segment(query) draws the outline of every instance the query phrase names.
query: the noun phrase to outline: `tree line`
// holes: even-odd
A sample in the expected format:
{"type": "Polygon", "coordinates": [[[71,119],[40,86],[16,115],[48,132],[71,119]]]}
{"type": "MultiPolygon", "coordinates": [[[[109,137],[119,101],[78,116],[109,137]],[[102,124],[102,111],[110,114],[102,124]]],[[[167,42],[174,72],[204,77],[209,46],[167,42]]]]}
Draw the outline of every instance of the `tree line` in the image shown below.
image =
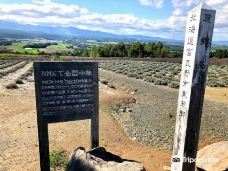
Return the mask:
{"type": "Polygon", "coordinates": [[[221,50],[223,49],[217,49],[213,51],[212,51],[210,56],[213,57],[224,58],[228,58],[228,50],[226,49],[221,50]]]}
{"type": "Polygon", "coordinates": [[[156,57],[174,57],[172,58],[182,57],[182,55],[183,53],[179,51],[172,51],[167,47],[162,44],[164,43],[159,42],[155,43],[155,42],[150,43],[146,43],[134,42],[136,43],[124,44],[126,43],[110,44],[100,45],[95,45],[91,48],[90,53],[90,57],[131,57],[136,58],[149,57],[153,58],[156,57]]]}
{"type": "Polygon", "coordinates": [[[53,45],[57,45],[59,44],[55,42],[51,43],[47,42],[49,43],[29,43],[23,46],[23,48],[35,48],[33,49],[38,48],[36,49],[43,48],[47,48],[49,46],[53,45]]]}

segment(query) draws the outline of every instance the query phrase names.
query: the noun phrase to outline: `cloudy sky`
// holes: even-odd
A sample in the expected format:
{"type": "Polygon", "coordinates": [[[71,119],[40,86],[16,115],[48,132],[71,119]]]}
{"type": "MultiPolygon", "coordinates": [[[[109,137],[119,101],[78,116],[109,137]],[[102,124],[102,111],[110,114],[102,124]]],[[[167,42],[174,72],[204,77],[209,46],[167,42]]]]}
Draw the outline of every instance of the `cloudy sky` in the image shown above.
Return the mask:
{"type": "Polygon", "coordinates": [[[217,9],[216,21],[214,35],[214,40],[228,40],[228,0],[150,0],[0,0],[0,20],[9,21],[13,21],[25,24],[52,25],[70,26],[83,29],[96,30],[117,34],[129,34],[178,39],[183,39],[186,22],[186,16],[188,11],[201,2],[205,2],[214,9],[217,9]]]}

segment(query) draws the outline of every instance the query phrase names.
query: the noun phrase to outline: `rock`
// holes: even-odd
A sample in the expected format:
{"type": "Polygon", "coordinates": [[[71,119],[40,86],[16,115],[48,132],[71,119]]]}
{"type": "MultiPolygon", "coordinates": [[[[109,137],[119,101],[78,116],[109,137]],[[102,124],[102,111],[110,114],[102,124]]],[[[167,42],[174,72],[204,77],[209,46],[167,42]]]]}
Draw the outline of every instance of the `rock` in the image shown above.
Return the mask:
{"type": "Polygon", "coordinates": [[[122,106],[120,109],[120,112],[124,113],[125,111],[126,113],[126,107],[122,106]]]}
{"type": "Polygon", "coordinates": [[[133,137],[132,140],[135,141],[136,139],[136,137],[133,137]]]}
{"type": "Polygon", "coordinates": [[[111,153],[106,151],[105,148],[101,147],[96,148],[91,150],[91,151],[86,152],[84,148],[82,147],[78,147],[73,153],[68,163],[66,171],[146,171],[143,165],[140,163],[136,161],[123,159],[122,158],[111,153]]]}
{"type": "Polygon", "coordinates": [[[128,112],[132,112],[133,110],[129,108],[128,107],[126,111],[128,112]]]}
{"type": "Polygon", "coordinates": [[[221,142],[220,142],[209,145],[198,151],[197,156],[197,160],[196,164],[197,168],[202,169],[208,171],[224,171],[228,170],[228,141],[223,141],[221,142]],[[206,162],[202,160],[209,160],[207,161],[206,162]]]}

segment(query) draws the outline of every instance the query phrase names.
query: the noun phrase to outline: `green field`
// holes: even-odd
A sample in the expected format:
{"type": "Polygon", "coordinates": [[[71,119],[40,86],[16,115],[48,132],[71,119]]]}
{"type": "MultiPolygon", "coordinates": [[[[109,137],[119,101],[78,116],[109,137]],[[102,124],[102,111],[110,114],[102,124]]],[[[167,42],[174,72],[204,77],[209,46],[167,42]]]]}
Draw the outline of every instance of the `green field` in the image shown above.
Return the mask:
{"type": "Polygon", "coordinates": [[[12,48],[12,51],[17,54],[29,54],[34,55],[38,54],[38,50],[36,49],[24,49],[23,47],[29,43],[28,41],[24,41],[22,42],[16,42],[11,44],[13,45],[9,48],[12,48]]]}
{"type": "Polygon", "coordinates": [[[49,54],[61,51],[73,51],[73,49],[71,48],[67,48],[71,45],[63,43],[59,43],[58,45],[51,45],[46,48],[40,49],[40,51],[44,51],[45,53],[49,54]]]}
{"type": "Polygon", "coordinates": [[[27,45],[33,43],[43,43],[40,41],[31,41],[27,40],[25,41],[21,41],[13,42],[12,45],[4,46],[0,46],[1,49],[6,49],[10,51],[11,53],[18,54],[33,55],[37,55],[41,52],[48,53],[46,54],[51,54],[57,52],[64,52],[73,51],[73,48],[68,44],[62,43],[58,43],[58,45],[51,45],[46,48],[23,48],[27,45]]]}

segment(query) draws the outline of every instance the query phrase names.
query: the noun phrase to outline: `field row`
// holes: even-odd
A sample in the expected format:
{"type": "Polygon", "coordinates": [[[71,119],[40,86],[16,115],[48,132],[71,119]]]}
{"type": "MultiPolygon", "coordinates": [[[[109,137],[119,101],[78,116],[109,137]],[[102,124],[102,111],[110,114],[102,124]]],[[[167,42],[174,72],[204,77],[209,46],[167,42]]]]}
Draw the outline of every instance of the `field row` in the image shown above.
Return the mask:
{"type": "MultiPolygon", "coordinates": [[[[180,77],[181,73],[181,64],[176,63],[162,62],[140,61],[105,61],[99,63],[99,67],[108,70],[118,73],[126,75],[129,77],[132,77],[137,79],[141,79],[145,81],[154,83],[156,85],[161,85],[168,86],[174,88],[179,88],[180,77]]],[[[207,86],[214,87],[228,87],[228,65],[210,65],[209,68],[207,82],[207,86]]]]}
{"type": "MultiPolygon", "coordinates": [[[[177,63],[162,62],[142,61],[126,61],[120,60],[118,61],[105,61],[99,62],[99,67],[108,70],[118,73],[126,75],[137,79],[141,79],[145,81],[153,83],[156,85],[161,85],[168,86],[174,88],[178,88],[179,86],[181,70],[181,64],[177,63]]],[[[214,87],[228,87],[228,65],[210,65],[209,68],[207,80],[207,86],[214,87]]],[[[14,61],[0,61],[0,78],[9,74],[13,73],[22,68],[30,62],[14,61]]],[[[32,73],[32,68],[31,70],[29,73],[32,73]]]]}
{"type": "Polygon", "coordinates": [[[0,61],[0,78],[2,86],[8,89],[14,89],[18,88],[17,84],[22,84],[24,83],[23,80],[26,80],[28,76],[32,75],[33,73],[33,67],[28,65],[30,63],[27,61],[0,61]]]}
{"type": "Polygon", "coordinates": [[[30,62],[20,62],[18,63],[17,63],[11,66],[6,68],[7,69],[0,70],[0,78],[9,74],[12,73],[16,72],[17,70],[22,68],[30,62]]]}

